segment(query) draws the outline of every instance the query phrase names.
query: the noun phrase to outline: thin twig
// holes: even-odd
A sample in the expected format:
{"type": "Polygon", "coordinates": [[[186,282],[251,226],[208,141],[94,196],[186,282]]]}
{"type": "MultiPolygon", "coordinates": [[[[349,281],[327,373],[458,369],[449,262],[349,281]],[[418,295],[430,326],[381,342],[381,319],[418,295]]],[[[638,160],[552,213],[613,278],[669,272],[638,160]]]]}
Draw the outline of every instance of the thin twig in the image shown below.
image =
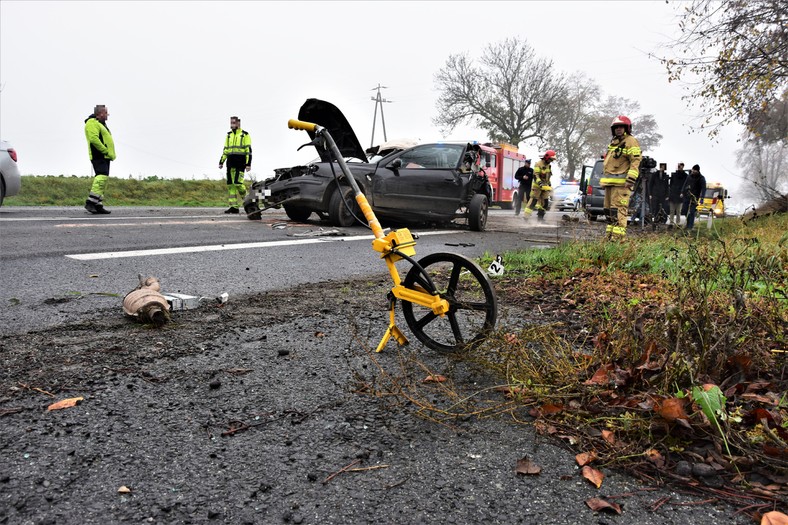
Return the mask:
{"type": "Polygon", "coordinates": [[[328,476],[322,483],[325,484],[329,482],[332,479],[343,472],[345,472],[355,465],[359,463],[360,463],[361,459],[357,459],[355,460],[338,471],[335,472],[328,476]]]}
{"type": "Polygon", "coordinates": [[[385,464],[383,465],[378,465],[348,469],[347,471],[350,472],[359,472],[387,468],[391,465],[385,464]]]}

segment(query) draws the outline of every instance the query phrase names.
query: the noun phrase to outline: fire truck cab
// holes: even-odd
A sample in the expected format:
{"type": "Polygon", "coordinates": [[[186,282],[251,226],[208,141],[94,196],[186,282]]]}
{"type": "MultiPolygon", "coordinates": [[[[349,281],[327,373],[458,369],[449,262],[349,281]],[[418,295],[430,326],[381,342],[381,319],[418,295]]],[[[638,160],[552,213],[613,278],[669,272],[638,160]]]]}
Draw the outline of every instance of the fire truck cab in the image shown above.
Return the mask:
{"type": "Polygon", "coordinates": [[[518,192],[519,182],[514,179],[514,174],[525,162],[526,156],[518,151],[517,147],[510,144],[485,143],[480,145],[482,157],[482,164],[492,187],[493,197],[491,205],[497,205],[504,209],[512,209],[515,198],[519,198],[518,192]]]}
{"type": "Polygon", "coordinates": [[[718,182],[708,183],[705,192],[697,208],[698,216],[707,216],[712,212],[715,218],[720,218],[725,216],[725,207],[724,200],[729,198],[727,189],[725,189],[721,183],[718,182]]]}

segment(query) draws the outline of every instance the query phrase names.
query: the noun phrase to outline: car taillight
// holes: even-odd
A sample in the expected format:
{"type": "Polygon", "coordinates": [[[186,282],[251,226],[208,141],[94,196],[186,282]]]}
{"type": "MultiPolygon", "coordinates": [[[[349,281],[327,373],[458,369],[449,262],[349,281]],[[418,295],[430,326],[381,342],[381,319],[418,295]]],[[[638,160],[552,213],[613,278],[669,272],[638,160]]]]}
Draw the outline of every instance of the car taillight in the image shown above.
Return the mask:
{"type": "Polygon", "coordinates": [[[12,148],[11,148],[7,150],[9,155],[15,163],[16,161],[17,163],[17,155],[16,151],[12,148]]]}
{"type": "Polygon", "coordinates": [[[593,194],[593,187],[590,185],[588,185],[587,188],[587,195],[592,196],[593,194]]]}

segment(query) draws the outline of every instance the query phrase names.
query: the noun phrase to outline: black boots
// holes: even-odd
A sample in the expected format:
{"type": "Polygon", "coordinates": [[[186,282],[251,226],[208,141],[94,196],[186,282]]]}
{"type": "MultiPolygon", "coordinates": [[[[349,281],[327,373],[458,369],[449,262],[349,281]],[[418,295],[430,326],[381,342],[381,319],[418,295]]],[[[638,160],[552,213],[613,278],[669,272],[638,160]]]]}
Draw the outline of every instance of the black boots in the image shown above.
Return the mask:
{"type": "Polygon", "coordinates": [[[90,200],[86,200],[85,208],[89,213],[94,214],[109,214],[112,212],[105,209],[101,203],[97,204],[90,200]]]}

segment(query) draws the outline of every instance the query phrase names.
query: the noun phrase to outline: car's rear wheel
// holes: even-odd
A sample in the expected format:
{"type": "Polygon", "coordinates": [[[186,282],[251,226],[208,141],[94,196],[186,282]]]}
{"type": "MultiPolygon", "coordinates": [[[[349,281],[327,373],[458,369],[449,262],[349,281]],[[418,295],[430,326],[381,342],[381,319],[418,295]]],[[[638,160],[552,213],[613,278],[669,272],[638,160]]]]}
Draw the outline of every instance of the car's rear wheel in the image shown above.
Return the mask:
{"type": "Polygon", "coordinates": [[[469,207],[469,226],[472,231],[484,231],[485,229],[488,215],[488,201],[486,195],[482,194],[475,194],[472,198],[469,207]]]}
{"type": "Polygon", "coordinates": [[[360,210],[353,196],[353,192],[352,188],[341,187],[334,190],[329,202],[329,219],[332,225],[342,227],[346,227],[353,226],[356,222],[356,217],[360,216],[360,210]],[[345,204],[346,201],[352,208],[352,213],[345,204]]]}
{"type": "Polygon", "coordinates": [[[286,215],[292,220],[298,222],[305,222],[311,216],[312,212],[310,209],[296,206],[289,206],[285,205],[284,208],[286,215]]]}
{"type": "Polygon", "coordinates": [[[4,180],[1,176],[0,179],[0,206],[2,206],[6,193],[6,188],[4,180]]]}

